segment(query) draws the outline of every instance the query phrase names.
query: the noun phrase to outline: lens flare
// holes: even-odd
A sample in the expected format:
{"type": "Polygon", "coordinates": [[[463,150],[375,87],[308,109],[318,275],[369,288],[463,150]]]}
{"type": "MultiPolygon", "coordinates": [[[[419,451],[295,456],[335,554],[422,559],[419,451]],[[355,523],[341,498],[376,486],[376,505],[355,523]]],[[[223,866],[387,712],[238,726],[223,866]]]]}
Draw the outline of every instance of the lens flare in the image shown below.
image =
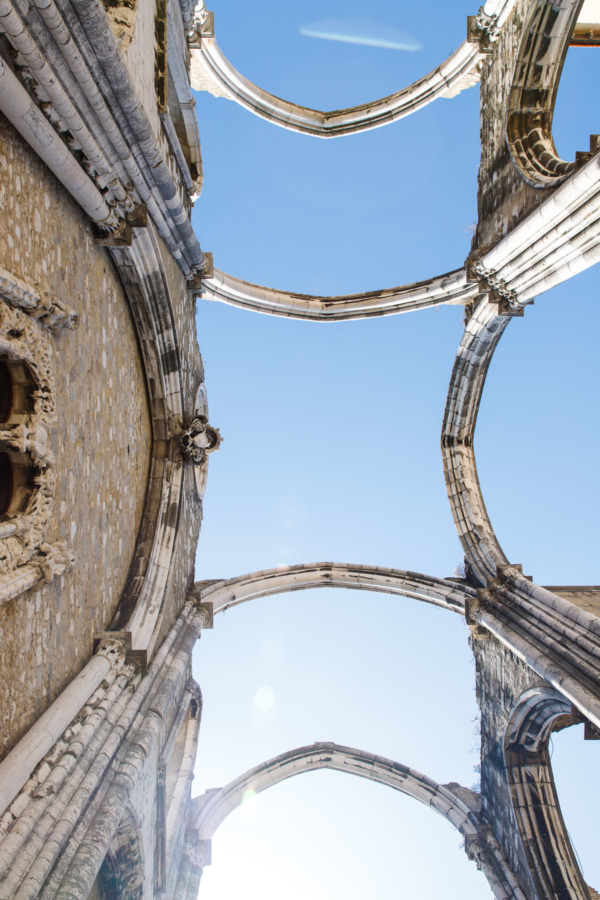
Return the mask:
{"type": "Polygon", "coordinates": [[[254,697],[254,704],[258,711],[264,713],[268,713],[274,708],[275,702],[275,695],[273,690],[270,686],[266,685],[257,690],[254,697]]]}
{"type": "Polygon", "coordinates": [[[249,820],[253,819],[255,817],[257,809],[257,794],[255,790],[250,787],[243,793],[241,804],[241,813],[244,819],[249,820]]]}
{"type": "Polygon", "coordinates": [[[303,36],[380,48],[408,51],[418,51],[423,47],[417,40],[407,33],[391,26],[387,26],[365,19],[339,19],[329,18],[300,27],[300,32],[303,36]]]}

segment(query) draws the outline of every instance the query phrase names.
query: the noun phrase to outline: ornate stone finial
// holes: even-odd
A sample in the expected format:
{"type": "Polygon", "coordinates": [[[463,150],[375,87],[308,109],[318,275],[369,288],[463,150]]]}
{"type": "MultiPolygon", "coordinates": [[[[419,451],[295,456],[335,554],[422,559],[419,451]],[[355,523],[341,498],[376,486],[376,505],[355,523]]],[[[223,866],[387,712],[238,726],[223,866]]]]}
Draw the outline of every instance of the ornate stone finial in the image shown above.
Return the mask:
{"type": "Polygon", "coordinates": [[[222,438],[219,430],[210,426],[205,416],[197,414],[188,425],[183,425],[183,432],[180,439],[181,450],[184,457],[196,466],[202,465],[206,459],[207,455],[219,449],[222,442],[222,438]]]}
{"type": "Polygon", "coordinates": [[[467,40],[472,43],[478,43],[480,52],[485,53],[491,53],[492,49],[491,45],[498,40],[500,33],[500,29],[497,23],[498,17],[496,13],[490,15],[485,12],[482,6],[476,16],[467,16],[467,40]]]}

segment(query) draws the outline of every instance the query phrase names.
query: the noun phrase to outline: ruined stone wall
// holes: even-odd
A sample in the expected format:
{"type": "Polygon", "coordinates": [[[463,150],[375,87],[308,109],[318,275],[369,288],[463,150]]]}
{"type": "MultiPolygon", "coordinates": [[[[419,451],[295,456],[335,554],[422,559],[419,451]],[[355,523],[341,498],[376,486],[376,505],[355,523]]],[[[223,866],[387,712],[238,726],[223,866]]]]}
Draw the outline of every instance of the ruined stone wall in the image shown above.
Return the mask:
{"type": "Polygon", "coordinates": [[[506,124],[509,96],[529,0],[517,0],[512,13],[482,70],[481,81],[481,160],[478,181],[478,225],[472,249],[491,247],[549,195],[549,190],[533,188],[526,183],[512,161],[506,141],[506,124]]]}
{"type": "Polygon", "coordinates": [[[0,243],[0,265],[21,278],[44,287],[76,310],[80,318],[76,329],[50,336],[56,385],[57,422],[52,433],[52,447],[56,460],[57,483],[53,515],[47,535],[49,542],[63,537],[77,558],[72,572],[38,591],[23,594],[0,608],[0,708],[2,712],[0,755],[4,755],[81,668],[92,652],[94,633],[106,628],[120,598],[133,553],[146,491],[151,436],[144,377],[136,337],[128,305],[107,251],[94,245],[91,227],[71,198],[3,118],[0,122],[0,205],[4,212],[0,243]]]}
{"type": "Polygon", "coordinates": [[[545,683],[524,663],[510,651],[491,636],[473,638],[471,642],[476,664],[476,681],[477,699],[481,714],[481,777],[482,817],[493,825],[493,831],[523,885],[529,885],[528,896],[535,896],[520,839],[507,780],[504,753],[504,737],[510,714],[519,697],[531,687],[545,683]]]}

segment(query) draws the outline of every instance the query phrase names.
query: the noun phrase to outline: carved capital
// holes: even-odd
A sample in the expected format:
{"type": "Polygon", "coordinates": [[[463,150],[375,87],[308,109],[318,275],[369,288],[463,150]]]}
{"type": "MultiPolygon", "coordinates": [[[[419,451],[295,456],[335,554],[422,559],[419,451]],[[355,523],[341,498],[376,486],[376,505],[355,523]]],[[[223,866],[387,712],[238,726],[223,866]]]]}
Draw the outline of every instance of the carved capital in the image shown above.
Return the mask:
{"type": "Polygon", "coordinates": [[[478,589],[476,597],[465,599],[465,620],[470,629],[472,637],[481,639],[489,637],[487,630],[481,625],[480,616],[484,610],[487,602],[491,595],[491,591],[486,588],[478,589]]]}
{"type": "Polygon", "coordinates": [[[109,222],[93,226],[94,238],[94,243],[99,246],[114,247],[129,247],[132,243],[132,232],[130,223],[123,219],[119,219],[114,213],[109,222]]]}
{"type": "Polygon", "coordinates": [[[132,637],[131,632],[121,631],[97,632],[94,637],[95,652],[114,660],[129,668],[129,674],[130,680],[137,675],[145,676],[147,669],[147,650],[133,650],[132,645],[132,637]]]}
{"type": "Polygon", "coordinates": [[[533,580],[532,576],[527,575],[523,575],[522,564],[508,564],[497,566],[496,574],[497,582],[513,581],[516,574],[520,575],[524,578],[529,581],[533,580]]]}
{"type": "Polygon", "coordinates": [[[213,252],[203,252],[203,262],[201,268],[187,278],[187,288],[192,294],[196,294],[200,292],[202,288],[202,283],[204,279],[212,277],[214,270],[213,252]]]}
{"type": "Polygon", "coordinates": [[[188,45],[190,49],[200,49],[202,38],[214,38],[215,34],[214,29],[214,13],[199,5],[195,13],[188,36],[188,45]]]}
{"type": "Polygon", "coordinates": [[[467,279],[470,283],[478,283],[482,294],[487,294],[490,302],[498,304],[498,315],[522,317],[524,313],[524,306],[533,304],[533,299],[520,303],[516,291],[508,287],[505,280],[501,278],[495,270],[486,268],[480,260],[487,253],[487,249],[482,249],[472,254],[465,262],[465,268],[467,279]]]}

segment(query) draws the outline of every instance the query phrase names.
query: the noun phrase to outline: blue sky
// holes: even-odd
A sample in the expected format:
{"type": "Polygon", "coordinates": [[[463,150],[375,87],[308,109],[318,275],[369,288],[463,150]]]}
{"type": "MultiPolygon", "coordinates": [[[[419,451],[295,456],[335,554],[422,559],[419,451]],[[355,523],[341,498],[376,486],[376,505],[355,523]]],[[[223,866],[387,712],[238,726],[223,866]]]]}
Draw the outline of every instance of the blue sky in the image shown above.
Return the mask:
{"type": "MultiPolygon", "coordinates": [[[[197,319],[213,424],[221,428],[224,446],[211,460],[196,578],[224,578],[280,564],[332,560],[405,568],[443,577],[463,560],[446,497],[438,443],[449,377],[462,330],[462,309],[451,307],[383,319],[324,325],[268,317],[201,301],[197,319]]],[[[327,141],[286,132],[221,99],[197,95],[205,179],[193,220],[203,248],[214,252],[216,267],[246,280],[304,292],[341,294],[405,283],[458,268],[467,256],[476,217],[476,179],[479,154],[478,88],[373,132],[327,141]]],[[[222,615],[198,645],[196,668],[205,703],[194,794],[218,786],[273,755],[315,740],[333,740],[396,759],[442,781],[476,782],[478,755],[474,675],[465,626],[458,616],[408,601],[360,592],[319,590],[264,599],[222,615]],[[255,704],[262,688],[270,688],[270,709],[255,704]]],[[[497,351],[487,380],[476,435],[479,475],[492,521],[507,555],[541,584],[597,584],[598,419],[595,408],[598,270],[593,268],[541,298],[510,326],[497,351]]],[[[413,898],[491,896],[484,879],[466,859],[457,833],[434,814],[395,792],[334,773],[313,773],[260,794],[252,819],[236,812],[219,828],[201,890],[202,898],[396,898],[400,892],[413,898]]],[[[423,45],[419,52],[405,52],[309,38],[299,28],[323,18],[365,18],[364,3],[336,0],[311,5],[213,0],[218,45],[244,75],[278,96],[323,109],[357,104],[399,89],[440,63],[464,38],[470,4],[433,2],[425,19],[417,7],[383,0],[370,2],[367,16],[375,23],[406,32],[423,45]]],[[[579,801],[591,790],[574,779],[592,773],[594,745],[573,728],[555,737],[554,762],[565,816],[590,884],[600,885],[591,828],[579,801]]],[[[569,52],[555,117],[556,144],[567,159],[588,146],[588,133],[598,130],[598,102],[589,85],[598,77],[600,51],[569,52]]]]}

